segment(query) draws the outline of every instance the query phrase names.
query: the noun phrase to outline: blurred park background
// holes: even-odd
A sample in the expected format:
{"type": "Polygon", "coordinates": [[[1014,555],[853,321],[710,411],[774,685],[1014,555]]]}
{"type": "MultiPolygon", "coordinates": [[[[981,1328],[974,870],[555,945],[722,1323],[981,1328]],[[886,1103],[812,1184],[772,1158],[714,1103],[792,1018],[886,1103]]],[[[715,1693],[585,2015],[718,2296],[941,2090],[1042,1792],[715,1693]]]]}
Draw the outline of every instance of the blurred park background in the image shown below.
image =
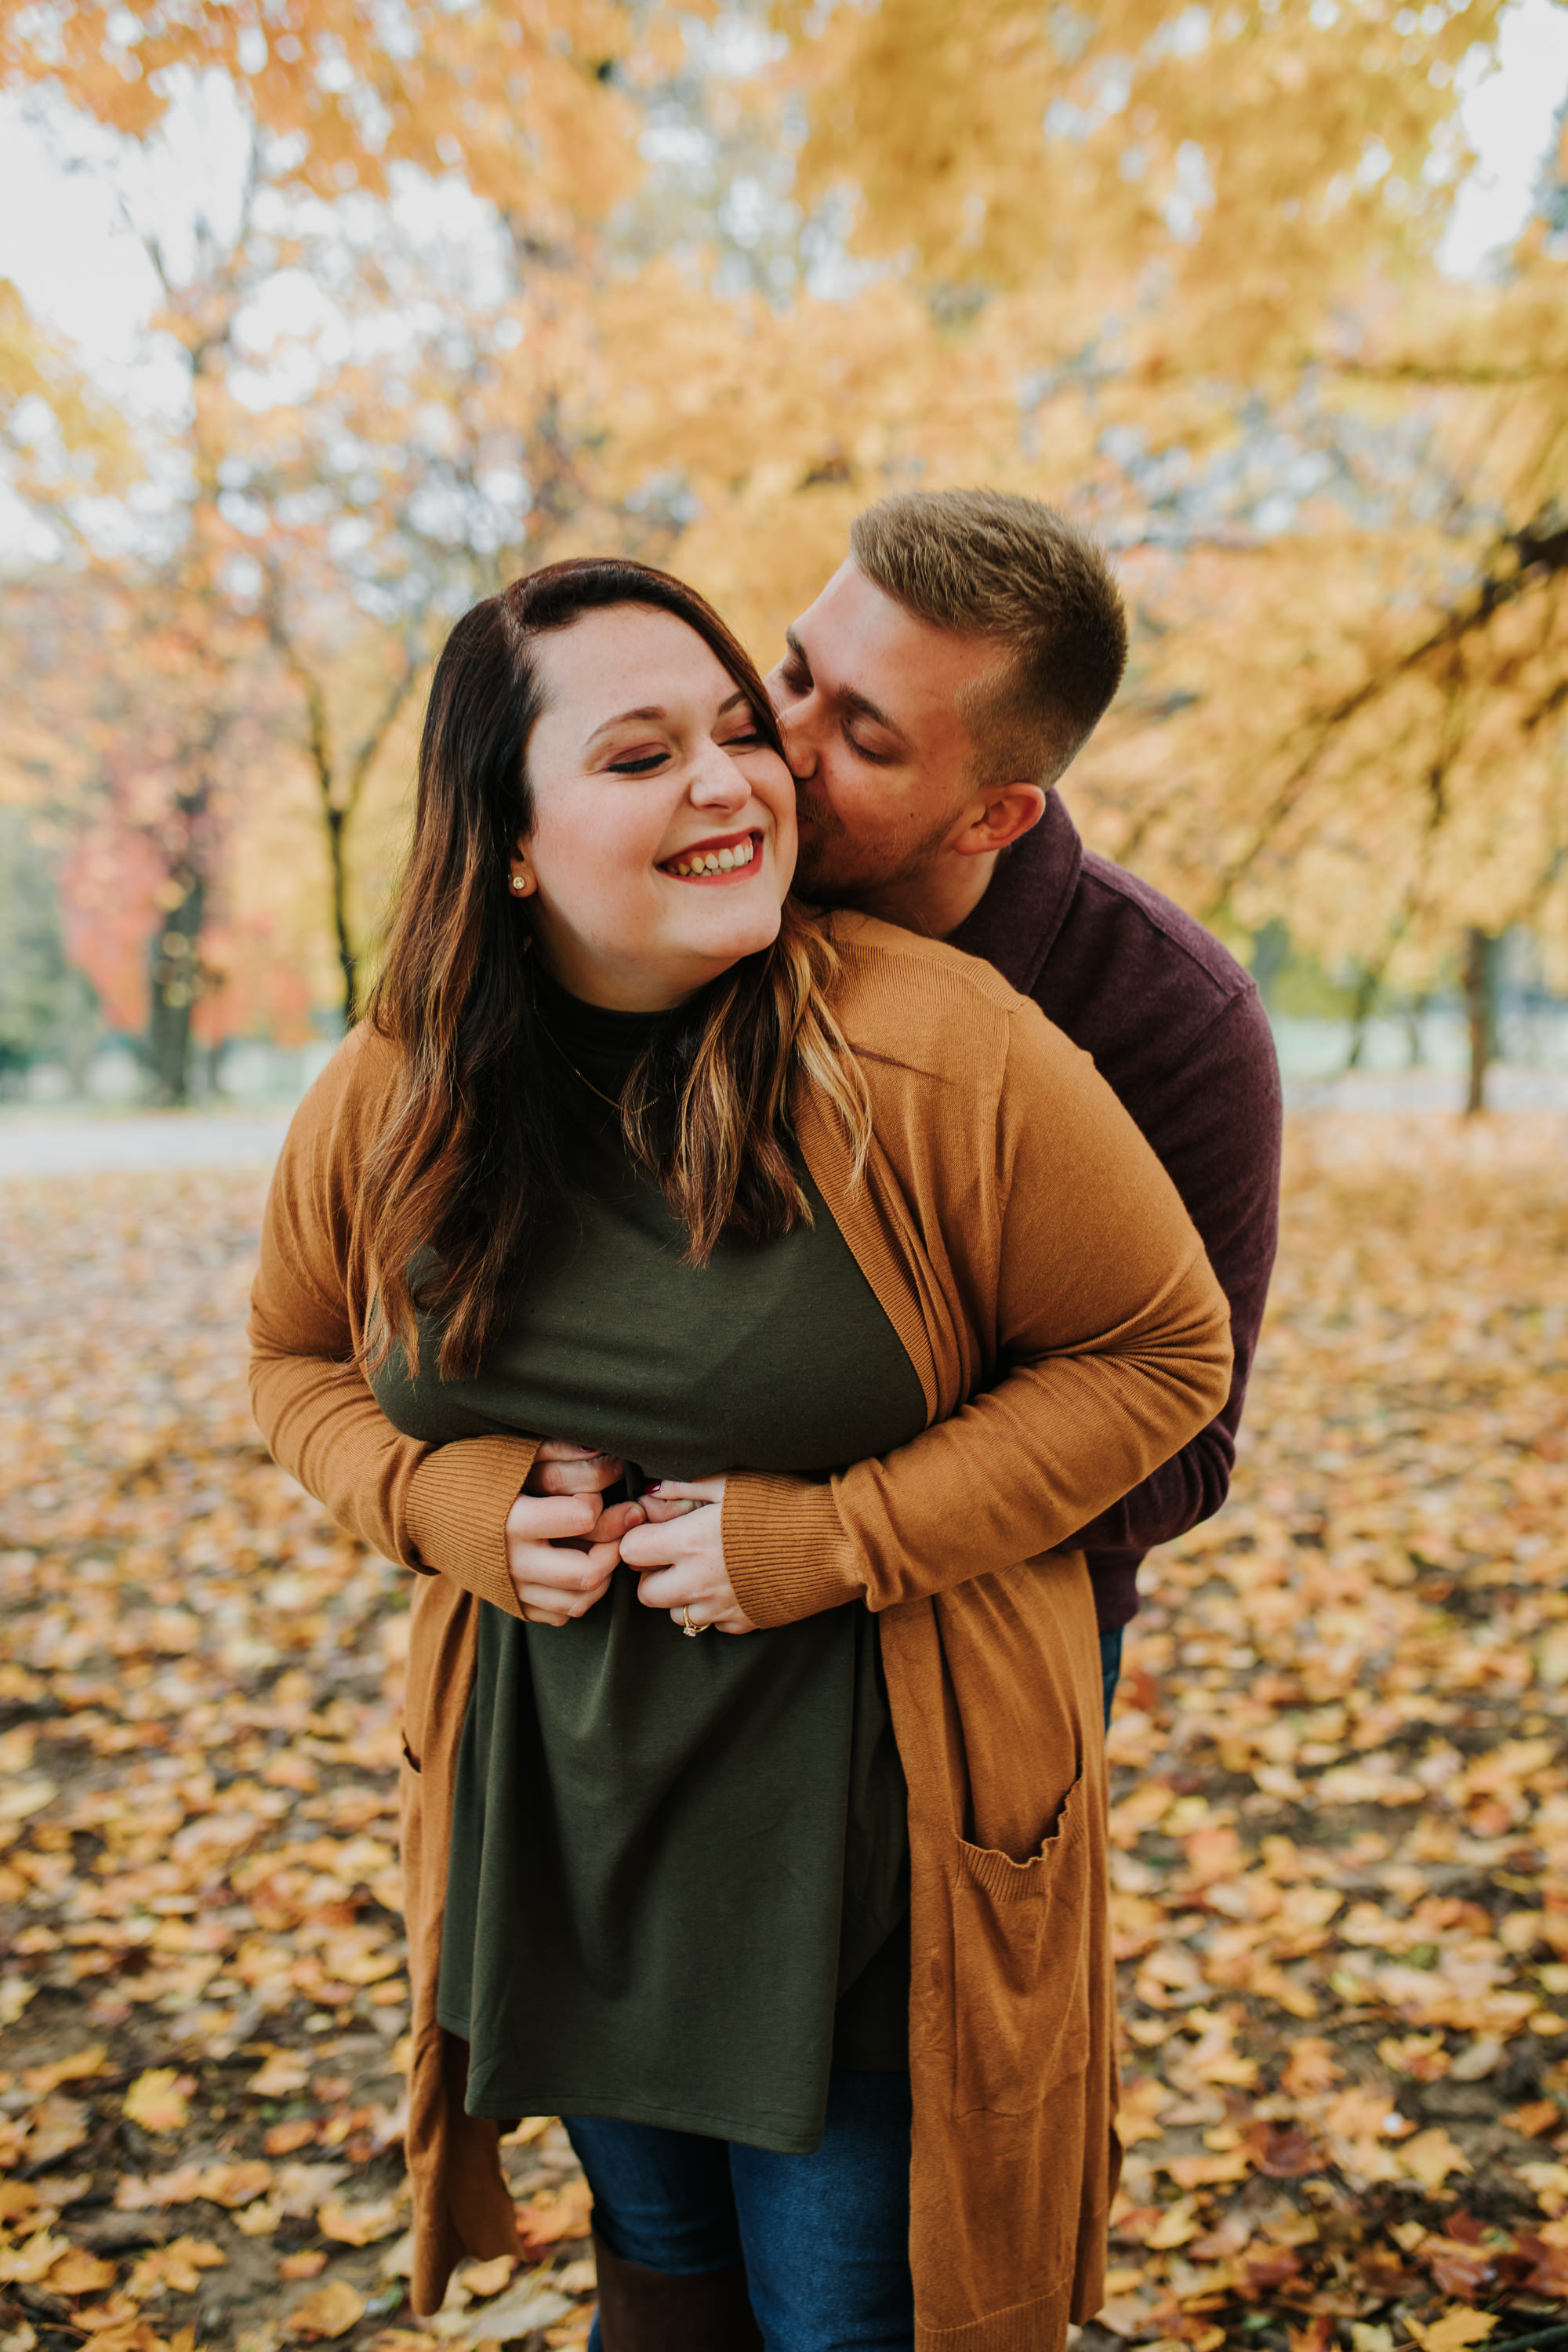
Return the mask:
{"type": "Polygon", "coordinates": [[[1478,1100],[1498,1059],[1498,1101],[1568,1100],[1568,9],[1558,0],[812,0],[674,8],[637,0],[120,5],[3,0],[0,32],[0,1089],[8,1102],[288,1101],[310,1079],[363,993],[403,839],[424,683],[454,614],[513,572],[571,550],[622,548],[684,572],[714,596],[763,661],[841,553],[848,518],[889,486],[984,481],[1042,495],[1096,525],[1117,551],[1137,624],[1128,686],[1066,790],[1086,835],[1212,923],[1258,973],[1292,1078],[1415,1070],[1414,1101],[1478,1100]]]}

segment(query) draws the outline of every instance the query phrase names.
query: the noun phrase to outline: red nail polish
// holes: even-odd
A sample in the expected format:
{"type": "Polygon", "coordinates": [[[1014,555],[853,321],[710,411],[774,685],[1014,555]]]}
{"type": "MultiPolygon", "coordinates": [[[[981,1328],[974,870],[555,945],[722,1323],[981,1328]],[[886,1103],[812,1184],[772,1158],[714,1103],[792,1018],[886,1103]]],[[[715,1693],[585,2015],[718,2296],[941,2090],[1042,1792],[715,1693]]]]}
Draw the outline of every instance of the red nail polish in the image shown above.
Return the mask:
{"type": "Polygon", "coordinates": [[[656,1480],[648,1483],[645,1491],[651,1494],[656,1494],[661,1491],[663,1482],[656,1480]]]}

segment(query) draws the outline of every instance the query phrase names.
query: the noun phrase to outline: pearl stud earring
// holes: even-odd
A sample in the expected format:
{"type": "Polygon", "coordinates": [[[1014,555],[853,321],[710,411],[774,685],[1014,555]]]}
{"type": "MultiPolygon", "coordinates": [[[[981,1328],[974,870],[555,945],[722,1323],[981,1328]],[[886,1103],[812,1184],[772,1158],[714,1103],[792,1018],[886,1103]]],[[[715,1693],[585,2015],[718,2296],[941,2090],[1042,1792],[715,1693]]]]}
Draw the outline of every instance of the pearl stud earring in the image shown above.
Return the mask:
{"type": "Polygon", "coordinates": [[[524,875],[514,875],[511,878],[511,887],[515,894],[521,895],[526,893],[528,887],[528,877],[524,875]]]}

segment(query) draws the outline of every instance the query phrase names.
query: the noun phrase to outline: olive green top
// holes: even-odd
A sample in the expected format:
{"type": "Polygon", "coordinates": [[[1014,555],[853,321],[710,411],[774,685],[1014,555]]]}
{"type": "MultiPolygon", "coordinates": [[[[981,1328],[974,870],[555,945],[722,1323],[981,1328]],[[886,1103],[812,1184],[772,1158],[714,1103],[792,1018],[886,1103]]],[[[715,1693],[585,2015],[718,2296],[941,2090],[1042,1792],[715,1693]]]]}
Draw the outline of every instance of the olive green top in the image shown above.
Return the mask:
{"type": "MultiPolygon", "coordinates": [[[[641,1605],[636,1574],[621,1568],[605,1601],[565,1628],[533,1626],[482,1605],[475,1687],[464,1729],[454,1802],[438,2009],[444,2027],[469,2042],[468,2112],[500,2117],[540,2112],[608,2115],[802,2153],[818,2144],[830,2062],[875,2068],[907,2063],[908,1877],[905,1789],[886,1705],[875,1620],[858,1603],[763,1633],[686,1637],[667,1612],[641,1605]]],[[[745,1468],[817,1474],[893,1449],[924,1427],[925,1402],[914,1368],[805,1170],[814,1223],[763,1245],[727,1235],[701,1270],[682,1263],[686,1237],[651,1177],[627,1153],[612,1102],[651,1024],[584,1006],[541,982],[541,1005],[561,1059],[574,1206],[525,1274],[508,1330],[474,1380],[437,1380],[433,1338],[414,1381],[400,1352],[374,1377],[377,1398],[400,1431],[437,1443],[507,1429],[559,1434],[619,1453],[649,1479],[745,1468]]]]}

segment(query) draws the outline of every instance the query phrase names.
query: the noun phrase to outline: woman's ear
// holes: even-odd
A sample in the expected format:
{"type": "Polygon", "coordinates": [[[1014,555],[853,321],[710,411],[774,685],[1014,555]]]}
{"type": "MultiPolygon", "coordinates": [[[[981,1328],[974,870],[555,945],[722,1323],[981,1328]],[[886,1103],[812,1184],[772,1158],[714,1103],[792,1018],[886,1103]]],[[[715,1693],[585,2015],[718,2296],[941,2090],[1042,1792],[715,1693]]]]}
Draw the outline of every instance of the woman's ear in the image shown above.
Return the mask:
{"type": "Polygon", "coordinates": [[[514,895],[521,898],[532,894],[537,887],[537,879],[521,850],[510,861],[510,889],[514,895]]]}

